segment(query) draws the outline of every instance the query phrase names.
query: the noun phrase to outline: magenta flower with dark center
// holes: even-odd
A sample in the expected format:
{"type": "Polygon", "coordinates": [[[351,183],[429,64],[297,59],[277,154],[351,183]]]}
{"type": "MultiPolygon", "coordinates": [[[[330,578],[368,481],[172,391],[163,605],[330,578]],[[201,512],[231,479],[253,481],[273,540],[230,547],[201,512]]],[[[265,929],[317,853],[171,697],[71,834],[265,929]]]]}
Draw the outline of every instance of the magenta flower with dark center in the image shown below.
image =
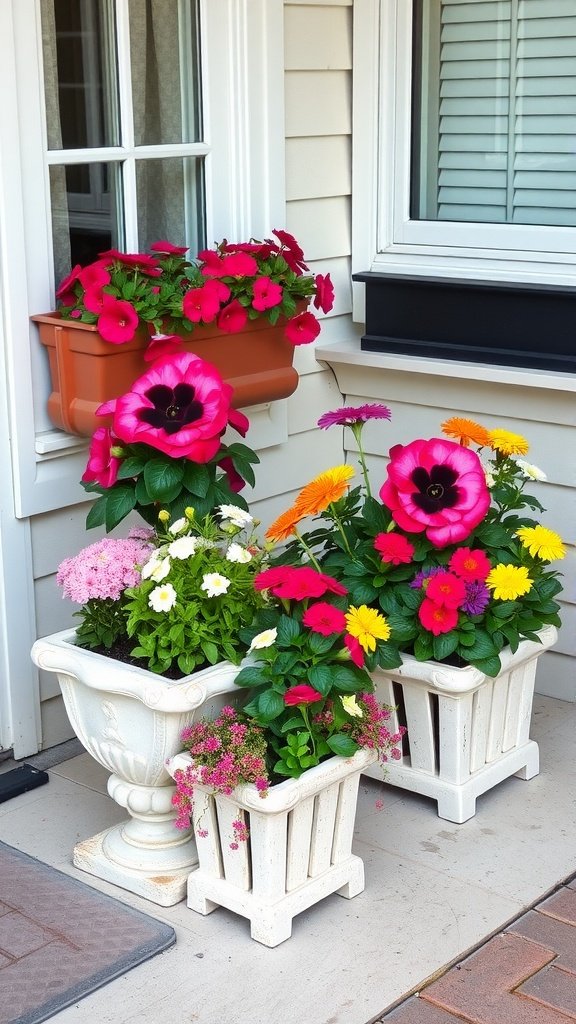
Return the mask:
{"type": "Polygon", "coordinates": [[[410,476],[417,490],[412,494],[412,499],[417,506],[427,513],[431,514],[456,505],[459,499],[459,488],[455,486],[459,473],[447,466],[435,465],[429,472],[422,467],[417,467],[410,476]]]}
{"type": "Polygon", "coordinates": [[[203,414],[203,405],[195,397],[195,389],[191,384],[181,383],[172,388],[165,385],[155,385],[144,393],[152,404],[153,408],[143,408],[138,415],[141,420],[158,428],[162,428],[169,434],[175,434],[184,426],[200,419],[203,414]]]}

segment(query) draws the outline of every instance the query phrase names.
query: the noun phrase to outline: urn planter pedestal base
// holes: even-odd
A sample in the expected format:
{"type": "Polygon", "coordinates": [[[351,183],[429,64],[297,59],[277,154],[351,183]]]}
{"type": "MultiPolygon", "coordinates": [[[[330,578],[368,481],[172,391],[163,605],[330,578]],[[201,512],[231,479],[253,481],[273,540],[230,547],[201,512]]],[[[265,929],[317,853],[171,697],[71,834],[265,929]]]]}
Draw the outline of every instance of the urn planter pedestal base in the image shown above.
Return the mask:
{"type": "MultiPolygon", "coordinates": [[[[229,797],[195,785],[193,822],[198,846],[199,867],[190,874],[188,882],[188,907],[206,916],[221,905],[251,920],[251,938],[272,948],[290,937],[294,916],[335,892],[349,900],[364,890],[364,869],[362,860],[351,853],[360,772],[377,759],[374,752],[361,750],[352,758],[334,757],[307,771],[298,779],[289,779],[271,788],[263,799],[254,786],[239,786],[229,797]],[[231,849],[234,838],[233,822],[239,819],[247,824],[250,838],[231,849]]],[[[169,764],[171,774],[191,763],[189,755],[177,755],[169,764]]]]}
{"type": "Polygon", "coordinates": [[[239,692],[233,683],[240,668],[226,661],[175,681],[75,646],[75,631],[71,629],[37,640],[32,649],[32,659],[41,669],[56,672],[71,726],[87,751],[111,773],[107,793],[130,814],[127,820],[75,845],[73,859],[75,866],[162,906],[170,906],[185,898],[188,874],[199,861],[192,831],[182,833],[173,826],[176,814],[171,801],[175,788],[164,763],[181,749],[180,731],[198,716],[215,714],[239,692]]]}
{"type": "MultiPolygon", "coordinates": [[[[378,669],[373,675],[378,700],[398,708],[391,729],[399,723],[407,725],[407,743],[401,760],[387,762],[385,782],[437,800],[439,817],[461,824],[475,815],[477,797],[513,775],[528,781],[539,773],[539,747],[529,736],[537,660],[557,639],[556,627],[547,626],[539,632],[541,643],[525,640],[513,655],[508,647],[501,652],[502,672],[495,678],[488,677],[474,667],[456,668],[433,662],[420,662],[406,655],[400,668],[390,670],[378,669]]],[[[381,778],[369,767],[364,774],[381,778]]]]}

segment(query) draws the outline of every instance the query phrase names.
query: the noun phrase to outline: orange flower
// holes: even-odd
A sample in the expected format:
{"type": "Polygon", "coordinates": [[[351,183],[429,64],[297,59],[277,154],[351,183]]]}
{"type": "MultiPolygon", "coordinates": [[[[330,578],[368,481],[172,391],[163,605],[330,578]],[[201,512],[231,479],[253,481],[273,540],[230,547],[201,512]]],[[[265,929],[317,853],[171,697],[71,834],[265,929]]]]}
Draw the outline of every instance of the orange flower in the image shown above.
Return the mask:
{"type": "Polygon", "coordinates": [[[330,504],[337,501],[345,495],[351,478],[354,474],[354,468],[349,465],[341,465],[332,468],[320,474],[302,489],[295,501],[294,508],[301,518],[316,515],[326,510],[330,504]]]}
{"type": "Polygon", "coordinates": [[[490,445],[490,438],[489,431],[481,425],[470,419],[459,417],[452,417],[441,424],[442,431],[449,437],[453,438],[459,442],[462,446],[467,447],[472,443],[485,447],[490,445]]]}
{"type": "Polygon", "coordinates": [[[297,525],[303,516],[293,506],[284,512],[273,522],[265,533],[265,537],[270,540],[275,542],[279,542],[287,539],[295,534],[297,525]]]}

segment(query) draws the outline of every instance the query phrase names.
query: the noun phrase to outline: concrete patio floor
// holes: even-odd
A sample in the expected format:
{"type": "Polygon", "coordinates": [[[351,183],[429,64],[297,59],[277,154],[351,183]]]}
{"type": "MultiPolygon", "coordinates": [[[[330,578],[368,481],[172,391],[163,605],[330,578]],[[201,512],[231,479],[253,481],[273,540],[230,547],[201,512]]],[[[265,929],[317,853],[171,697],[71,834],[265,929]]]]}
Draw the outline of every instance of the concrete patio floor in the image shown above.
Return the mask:
{"type": "Polygon", "coordinates": [[[350,902],[332,895],[294,920],[292,939],[271,950],[250,939],[248,922],[223,908],[204,918],[187,909],[185,902],[165,910],[73,868],[70,854],[75,843],[121,820],[126,815],[106,794],[106,773],[86,753],[49,768],[50,784],[0,805],[0,835],[2,840],[173,926],[177,934],[177,945],[50,1019],[56,1024],[96,1021],[100,1024],[154,1024],[169,1020],[209,1024],[364,1024],[375,1021],[444,968],[460,959],[576,873],[576,705],[537,696],[534,703],[532,736],[540,744],[541,774],[528,783],[512,777],[478,800],[476,817],[461,826],[437,818],[435,802],[368,779],[361,781],[354,849],[365,861],[366,890],[350,902]]]}

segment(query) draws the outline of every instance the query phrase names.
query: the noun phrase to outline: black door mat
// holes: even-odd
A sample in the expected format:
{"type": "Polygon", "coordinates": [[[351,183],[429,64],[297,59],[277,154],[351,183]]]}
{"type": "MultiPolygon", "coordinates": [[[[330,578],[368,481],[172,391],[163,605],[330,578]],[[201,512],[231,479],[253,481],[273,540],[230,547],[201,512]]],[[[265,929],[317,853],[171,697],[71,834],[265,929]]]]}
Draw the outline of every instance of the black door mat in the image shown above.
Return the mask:
{"type": "Polygon", "coordinates": [[[172,928],[5,844],[0,841],[0,1024],[37,1024],[171,946],[175,941],[175,932],[172,928]]]}

